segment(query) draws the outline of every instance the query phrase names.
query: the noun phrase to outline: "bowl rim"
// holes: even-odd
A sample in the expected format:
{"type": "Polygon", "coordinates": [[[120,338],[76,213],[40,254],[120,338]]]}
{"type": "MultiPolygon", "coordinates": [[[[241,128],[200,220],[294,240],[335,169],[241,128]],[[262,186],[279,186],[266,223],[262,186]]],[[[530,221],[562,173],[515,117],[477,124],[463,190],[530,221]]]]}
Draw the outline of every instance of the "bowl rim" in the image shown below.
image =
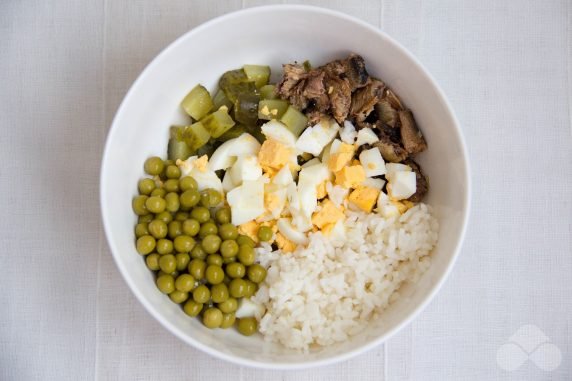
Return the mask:
{"type": "Polygon", "coordinates": [[[107,135],[103,152],[100,173],[100,208],[105,236],[114,260],[124,280],[128,285],[131,291],[148,312],[165,328],[182,341],[214,357],[239,365],[262,369],[277,370],[297,370],[329,365],[348,360],[385,342],[410,323],[426,308],[446,281],[458,257],[466,234],[471,208],[471,200],[472,188],[470,172],[471,172],[468,149],[458,120],[448,99],[434,78],[415,56],[382,30],[362,20],[331,9],[316,6],[283,4],[259,6],[238,10],[213,18],[191,29],[172,42],[149,62],[128,90],[116,112],[107,135]],[[408,58],[426,78],[436,91],[454,125],[454,132],[460,144],[460,149],[465,171],[466,192],[463,196],[463,214],[461,231],[454,246],[454,251],[442,276],[432,287],[426,298],[402,319],[400,323],[384,334],[364,345],[347,352],[330,357],[306,362],[265,362],[247,359],[221,352],[197,341],[184,333],[181,329],[165,320],[160,313],[145,298],[136,286],[127,269],[119,260],[117,247],[110,239],[110,215],[104,210],[107,200],[104,190],[107,188],[105,172],[108,165],[109,147],[118,129],[118,121],[123,113],[127,101],[135,90],[161,58],[189,37],[207,28],[234,18],[269,11],[297,11],[317,13],[345,20],[364,28],[384,39],[408,58]]]}

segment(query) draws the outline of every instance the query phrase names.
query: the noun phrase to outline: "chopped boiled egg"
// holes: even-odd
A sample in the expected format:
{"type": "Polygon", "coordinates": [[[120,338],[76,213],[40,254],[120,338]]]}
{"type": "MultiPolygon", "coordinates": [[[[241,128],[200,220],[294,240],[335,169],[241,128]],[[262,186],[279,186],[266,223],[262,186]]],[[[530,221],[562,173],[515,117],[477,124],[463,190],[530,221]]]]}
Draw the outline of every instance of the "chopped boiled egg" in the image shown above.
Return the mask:
{"type": "Polygon", "coordinates": [[[222,183],[214,171],[209,170],[205,162],[205,155],[199,159],[197,156],[190,156],[186,161],[178,160],[177,163],[181,171],[182,176],[192,176],[197,182],[199,191],[209,188],[214,189],[222,193],[223,191],[222,183]]]}
{"type": "Polygon", "coordinates": [[[370,213],[375,205],[379,195],[380,190],[376,188],[360,186],[351,192],[349,196],[349,201],[356,206],[365,212],[370,213]]]}
{"type": "Polygon", "coordinates": [[[313,165],[319,164],[321,163],[320,159],[316,158],[313,158],[306,162],[300,167],[303,168],[309,167],[313,165]]]}
{"type": "Polygon", "coordinates": [[[240,156],[230,169],[230,173],[233,183],[239,185],[245,180],[256,180],[262,176],[262,169],[259,164],[257,156],[252,155],[248,156],[240,156]]]}
{"type": "Polygon", "coordinates": [[[401,215],[400,214],[398,207],[392,202],[388,195],[383,192],[380,192],[377,202],[377,209],[378,213],[382,215],[385,218],[389,218],[401,215]]]}
{"type": "Polygon", "coordinates": [[[283,234],[279,233],[276,233],[276,243],[278,247],[282,252],[286,253],[293,252],[296,248],[296,244],[286,238],[283,234]]]}
{"type": "Polygon", "coordinates": [[[261,126],[261,130],[268,140],[269,139],[278,142],[287,147],[295,147],[296,143],[296,136],[282,123],[274,119],[261,126]]]}
{"type": "Polygon", "coordinates": [[[235,184],[232,179],[230,172],[230,170],[226,171],[222,181],[222,186],[224,191],[227,192],[231,191],[233,189],[239,185],[237,184],[235,184]]]}
{"type": "Polygon", "coordinates": [[[371,149],[362,151],[359,156],[359,159],[364,169],[366,176],[369,177],[379,176],[386,173],[385,163],[382,156],[380,152],[376,147],[371,149]]]}
{"type": "Polygon", "coordinates": [[[343,186],[347,188],[353,188],[357,186],[362,183],[365,179],[365,172],[362,165],[351,165],[344,167],[340,170],[335,173],[336,177],[336,184],[343,186]]]}
{"type": "Polygon", "coordinates": [[[308,243],[308,239],[305,233],[301,232],[294,228],[290,220],[285,218],[280,218],[277,223],[278,230],[285,238],[294,243],[300,245],[305,245],[308,243]]]}
{"type": "Polygon", "coordinates": [[[194,165],[199,171],[204,172],[208,170],[208,156],[206,155],[204,155],[199,158],[193,163],[194,165]]]}
{"type": "Polygon", "coordinates": [[[340,206],[341,206],[348,195],[349,193],[349,189],[338,185],[333,185],[332,183],[328,182],[326,184],[326,189],[328,196],[328,197],[335,205],[340,206]]]}
{"type": "Polygon", "coordinates": [[[289,148],[285,145],[276,140],[272,139],[268,139],[264,141],[258,154],[258,159],[262,168],[266,170],[269,168],[276,170],[279,170],[287,164],[289,163],[291,156],[292,148],[289,148]]]}
{"type": "Polygon", "coordinates": [[[317,199],[320,200],[326,197],[327,195],[326,185],[327,181],[324,181],[318,185],[317,188],[317,199]]]}
{"type": "Polygon", "coordinates": [[[303,215],[310,219],[317,206],[318,195],[317,194],[317,188],[319,184],[330,179],[331,173],[326,165],[320,163],[309,167],[302,168],[299,175],[298,185],[298,189],[300,204],[300,209],[303,215]]]}
{"type": "Polygon", "coordinates": [[[255,243],[259,243],[258,235],[257,235],[260,225],[256,221],[252,220],[239,225],[237,229],[239,234],[242,234],[247,236],[252,239],[255,243]]]}
{"type": "Polygon", "coordinates": [[[351,122],[346,120],[344,123],[344,127],[343,128],[340,132],[340,137],[343,142],[348,144],[352,144],[353,145],[357,136],[357,134],[356,130],[354,126],[351,122]]]}
{"type": "Polygon", "coordinates": [[[398,163],[388,163],[384,166],[386,167],[386,172],[385,177],[389,180],[390,180],[393,174],[397,172],[407,172],[412,171],[411,167],[407,165],[398,163]]]}
{"type": "Polygon", "coordinates": [[[361,184],[362,186],[369,187],[381,190],[384,186],[386,183],[386,181],[382,179],[374,178],[367,177],[361,184]]]}
{"type": "Polygon", "coordinates": [[[331,155],[340,151],[340,148],[343,142],[339,139],[335,139],[331,142],[330,147],[330,155],[331,155]]]}
{"type": "Polygon", "coordinates": [[[327,199],[321,203],[321,209],[313,214],[312,219],[312,223],[318,227],[318,228],[323,229],[327,225],[333,225],[339,220],[345,218],[345,216],[341,208],[338,207],[331,201],[327,199]]]}
{"type": "Polygon", "coordinates": [[[354,146],[343,142],[335,146],[335,152],[333,149],[333,145],[329,156],[328,166],[331,171],[336,172],[340,171],[342,168],[350,163],[354,156],[355,151],[354,146]]]}
{"type": "Polygon", "coordinates": [[[375,133],[371,128],[363,128],[358,131],[357,135],[356,146],[360,146],[364,144],[372,144],[378,141],[379,141],[379,139],[375,133]]]}
{"type": "Polygon", "coordinates": [[[416,191],[416,176],[415,172],[407,171],[400,171],[392,174],[390,178],[388,179],[389,181],[387,188],[389,196],[393,199],[398,200],[406,199],[412,196],[416,191]]]}
{"type": "Polygon", "coordinates": [[[255,181],[249,180],[244,180],[241,186],[236,187],[227,194],[227,201],[231,208],[232,223],[235,225],[240,225],[256,218],[265,212],[264,203],[264,179],[261,178],[255,181]]]}
{"type": "Polygon", "coordinates": [[[281,168],[272,179],[272,182],[277,185],[284,186],[286,186],[294,181],[293,178],[291,171],[286,167],[281,168]]]}
{"type": "Polygon", "coordinates": [[[287,199],[286,194],[287,191],[285,187],[279,187],[275,189],[270,190],[266,184],[265,188],[264,203],[267,210],[272,216],[274,218],[279,218],[286,204],[287,199]]]}
{"type": "Polygon", "coordinates": [[[257,139],[248,133],[244,133],[236,138],[228,140],[217,148],[211,156],[209,162],[209,169],[212,171],[216,171],[222,169],[226,169],[232,166],[237,157],[248,155],[257,155],[261,147],[261,146],[257,139]]]}
{"type": "Polygon", "coordinates": [[[305,129],[296,142],[296,148],[301,152],[305,152],[310,153],[315,156],[319,156],[325,146],[329,144],[337,135],[340,128],[334,120],[328,121],[323,120],[311,127],[305,129]]]}

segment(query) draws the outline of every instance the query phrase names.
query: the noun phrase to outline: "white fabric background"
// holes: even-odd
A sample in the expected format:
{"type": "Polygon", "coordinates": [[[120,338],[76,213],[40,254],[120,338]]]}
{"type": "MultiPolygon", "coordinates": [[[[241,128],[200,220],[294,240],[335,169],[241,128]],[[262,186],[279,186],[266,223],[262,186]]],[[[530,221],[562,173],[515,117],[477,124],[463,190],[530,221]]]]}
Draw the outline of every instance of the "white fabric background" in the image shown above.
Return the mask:
{"type": "Polygon", "coordinates": [[[84,0],[80,1],[1,1],[0,6],[0,243],[2,266],[0,281],[0,380],[228,380],[399,380],[572,379],[572,255],[571,244],[572,192],[571,118],[572,106],[572,5],[569,1],[435,0],[308,1],[351,14],[379,27],[401,42],[427,66],[446,92],[462,124],[471,155],[474,187],[473,211],[465,244],[454,271],[438,296],[416,320],[388,342],[350,362],[302,372],[273,372],[242,368],[211,358],[181,343],[151,318],[135,300],[114,266],[102,232],[98,202],[98,176],[103,143],[116,108],[137,74],[162,48],[189,29],[218,15],[267,1],[159,1],[84,0]],[[536,324],[562,351],[562,364],[553,372],[542,371],[530,361],[512,373],[501,369],[495,361],[497,349],[523,324],[536,324]]]}

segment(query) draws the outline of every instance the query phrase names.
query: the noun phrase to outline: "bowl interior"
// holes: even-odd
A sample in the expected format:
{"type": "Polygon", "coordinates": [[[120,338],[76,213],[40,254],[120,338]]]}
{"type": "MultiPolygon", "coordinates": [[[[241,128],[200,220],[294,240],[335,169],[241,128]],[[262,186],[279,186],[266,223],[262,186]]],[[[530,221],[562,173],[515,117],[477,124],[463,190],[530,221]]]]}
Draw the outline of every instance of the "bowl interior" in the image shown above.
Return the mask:
{"type": "Polygon", "coordinates": [[[205,24],[186,34],[166,49],[149,65],[130,90],[117,114],[108,138],[102,166],[101,193],[103,219],[108,240],[119,269],[135,294],[153,316],[181,339],[214,355],[243,364],[267,367],[303,367],[346,358],[376,344],[408,321],[430,298],[442,281],[452,264],[462,237],[468,211],[468,171],[463,142],[456,122],[445,100],[430,78],[413,58],[388,37],[364,23],[330,11],[308,7],[290,6],[256,8],[225,16],[205,24]],[[185,121],[179,109],[179,102],[192,87],[200,83],[213,90],[222,72],[250,63],[271,65],[276,80],[283,63],[308,59],[316,65],[344,56],[351,52],[361,54],[365,59],[369,72],[389,84],[412,110],[427,139],[430,148],[417,158],[431,180],[431,189],[426,202],[433,206],[440,225],[440,240],[434,252],[432,266],[417,285],[402,288],[403,297],[386,311],[382,319],[373,322],[365,332],[343,343],[313,350],[307,355],[263,341],[262,337],[243,337],[232,330],[207,330],[195,319],[189,319],[182,310],[156,289],[152,275],[134,249],[133,226],[136,220],[131,209],[131,198],[135,195],[137,181],[142,175],[142,164],[149,155],[165,156],[169,124],[185,121]]]}

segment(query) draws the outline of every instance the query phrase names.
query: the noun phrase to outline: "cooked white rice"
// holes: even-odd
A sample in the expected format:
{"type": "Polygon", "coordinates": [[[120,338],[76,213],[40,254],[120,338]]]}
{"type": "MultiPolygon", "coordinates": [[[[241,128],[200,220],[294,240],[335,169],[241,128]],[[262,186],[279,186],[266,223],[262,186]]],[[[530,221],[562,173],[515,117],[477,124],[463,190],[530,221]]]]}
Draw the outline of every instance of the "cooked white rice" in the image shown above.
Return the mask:
{"type": "Polygon", "coordinates": [[[400,216],[386,219],[375,213],[347,211],[346,230],[346,239],[336,241],[319,233],[311,234],[309,246],[287,254],[272,250],[268,244],[256,250],[262,265],[268,267],[268,276],[253,299],[266,307],[266,313],[261,317],[259,327],[266,340],[282,343],[285,347],[306,350],[313,344],[326,345],[345,340],[363,330],[371,319],[376,317],[392,302],[398,297],[397,289],[405,282],[416,282],[420,276],[430,265],[430,253],[438,239],[438,224],[427,205],[419,204],[400,216]]]}

